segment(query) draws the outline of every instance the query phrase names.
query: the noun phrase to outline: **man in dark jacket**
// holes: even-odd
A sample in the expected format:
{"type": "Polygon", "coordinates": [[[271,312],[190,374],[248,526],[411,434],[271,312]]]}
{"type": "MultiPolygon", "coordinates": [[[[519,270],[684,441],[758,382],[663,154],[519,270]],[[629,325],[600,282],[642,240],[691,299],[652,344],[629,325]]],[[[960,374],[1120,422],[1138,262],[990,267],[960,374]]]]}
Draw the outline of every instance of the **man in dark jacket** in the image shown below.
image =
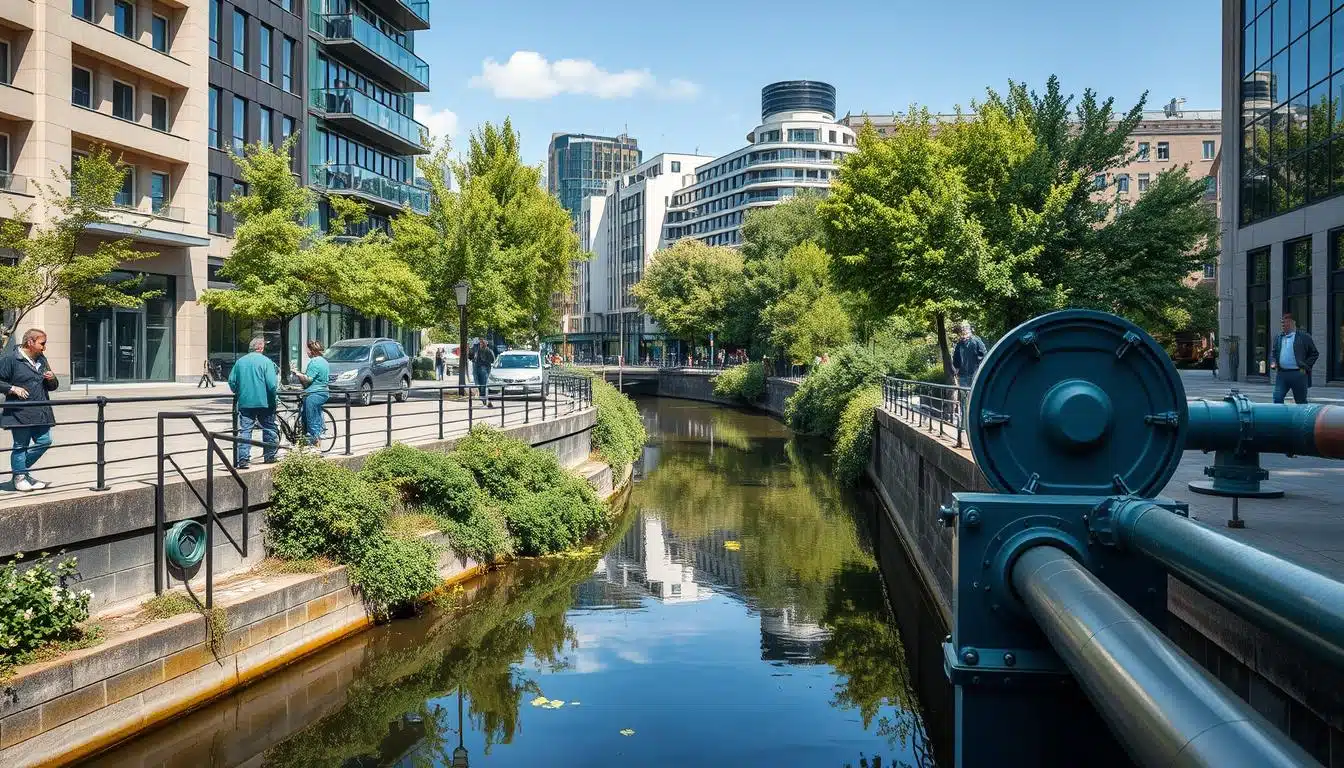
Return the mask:
{"type": "Polygon", "coordinates": [[[53,443],[50,432],[55,422],[52,408],[48,405],[29,405],[14,408],[10,403],[49,403],[48,392],[58,389],[59,383],[44,354],[47,341],[46,333],[37,329],[30,329],[24,333],[21,343],[11,352],[0,355],[0,392],[4,393],[6,406],[0,414],[0,427],[11,431],[13,447],[10,457],[14,490],[25,492],[47,488],[48,483],[37,480],[29,471],[53,443]]]}
{"type": "Polygon", "coordinates": [[[1311,382],[1311,371],[1320,356],[1313,339],[1308,333],[1297,328],[1292,313],[1284,313],[1282,320],[1282,333],[1275,338],[1269,366],[1276,371],[1273,399],[1275,403],[1284,403],[1287,392],[1292,391],[1295,403],[1306,404],[1308,392],[1311,382]]]}
{"type": "Polygon", "coordinates": [[[477,346],[470,351],[470,360],[473,365],[473,374],[475,381],[479,388],[482,403],[488,408],[493,408],[489,397],[488,384],[490,371],[495,361],[495,353],[488,345],[484,338],[479,338],[477,346]]]}
{"type": "Polygon", "coordinates": [[[980,364],[987,352],[984,342],[977,336],[973,334],[972,326],[966,320],[958,323],[959,339],[954,348],[952,355],[952,363],[958,386],[965,387],[970,387],[980,364]]]}

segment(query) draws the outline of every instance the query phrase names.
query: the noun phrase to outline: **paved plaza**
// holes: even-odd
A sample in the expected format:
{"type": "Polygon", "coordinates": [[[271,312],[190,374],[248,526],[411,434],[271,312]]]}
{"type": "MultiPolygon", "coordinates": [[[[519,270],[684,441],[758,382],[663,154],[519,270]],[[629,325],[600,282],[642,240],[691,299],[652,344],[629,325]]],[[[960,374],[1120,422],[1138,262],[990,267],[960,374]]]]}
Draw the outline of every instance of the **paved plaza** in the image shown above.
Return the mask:
{"type": "MultiPolygon", "coordinates": [[[[227,386],[197,390],[194,385],[156,385],[78,388],[56,394],[55,401],[69,401],[101,396],[112,398],[147,398],[145,402],[107,404],[105,413],[106,479],[111,489],[157,483],[158,413],[171,411],[195,414],[209,431],[228,432],[231,428],[231,394],[227,386]]],[[[0,435],[0,470],[0,508],[40,500],[55,500],[86,494],[97,484],[96,405],[55,406],[57,425],[53,430],[53,445],[32,473],[52,486],[45,490],[26,493],[14,492],[9,470],[9,434],[0,435]]],[[[411,444],[439,439],[441,417],[444,437],[466,434],[468,423],[509,426],[542,420],[542,402],[512,398],[488,410],[477,401],[471,405],[451,391],[443,395],[433,382],[416,382],[406,402],[391,404],[392,440],[411,444]]],[[[165,421],[165,449],[190,476],[203,476],[207,443],[190,419],[165,421]]],[[[368,453],[387,444],[388,408],[385,402],[376,402],[368,407],[350,407],[350,446],[352,453],[368,453]]],[[[346,406],[335,397],[327,406],[337,421],[338,439],[332,454],[345,452],[346,406]]],[[[545,404],[546,420],[575,406],[565,395],[552,395],[545,404]]],[[[253,447],[253,466],[261,462],[261,447],[253,447]]],[[[232,457],[232,444],[220,441],[221,448],[232,457]]],[[[258,429],[252,439],[262,439],[258,429]]],[[[216,458],[216,472],[223,467],[216,458]]]]}

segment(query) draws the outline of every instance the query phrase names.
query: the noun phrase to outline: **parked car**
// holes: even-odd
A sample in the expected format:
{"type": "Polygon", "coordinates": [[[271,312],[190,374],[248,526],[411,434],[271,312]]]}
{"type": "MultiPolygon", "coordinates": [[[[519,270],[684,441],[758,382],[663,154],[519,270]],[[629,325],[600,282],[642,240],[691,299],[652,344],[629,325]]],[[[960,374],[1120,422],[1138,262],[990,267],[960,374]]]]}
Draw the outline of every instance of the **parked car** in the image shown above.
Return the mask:
{"type": "Polygon", "coordinates": [[[489,384],[504,387],[504,396],[509,397],[519,396],[542,397],[548,380],[550,366],[544,362],[539,352],[528,350],[508,350],[499,354],[490,372],[489,384]]]}
{"type": "Polygon", "coordinates": [[[412,376],[411,360],[398,341],[386,338],[345,339],[332,344],[324,355],[330,364],[331,374],[330,388],[333,393],[357,393],[356,401],[361,405],[368,405],[373,401],[374,393],[395,390],[394,398],[401,403],[407,398],[412,376]]]}

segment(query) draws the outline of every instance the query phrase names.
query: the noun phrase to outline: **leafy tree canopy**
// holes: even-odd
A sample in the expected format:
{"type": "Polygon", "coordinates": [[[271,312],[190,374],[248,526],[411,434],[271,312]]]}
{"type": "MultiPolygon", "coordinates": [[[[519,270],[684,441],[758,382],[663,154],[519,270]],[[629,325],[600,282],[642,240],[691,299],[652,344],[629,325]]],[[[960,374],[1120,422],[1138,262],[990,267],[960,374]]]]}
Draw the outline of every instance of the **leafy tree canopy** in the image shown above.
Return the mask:
{"type": "Polygon", "coordinates": [[[742,281],[744,267],[742,255],[730,248],[707,245],[697,240],[685,239],[654,255],[640,282],[631,291],[642,309],[670,334],[690,341],[705,338],[711,333],[722,333],[727,324],[734,297],[742,281]]]}

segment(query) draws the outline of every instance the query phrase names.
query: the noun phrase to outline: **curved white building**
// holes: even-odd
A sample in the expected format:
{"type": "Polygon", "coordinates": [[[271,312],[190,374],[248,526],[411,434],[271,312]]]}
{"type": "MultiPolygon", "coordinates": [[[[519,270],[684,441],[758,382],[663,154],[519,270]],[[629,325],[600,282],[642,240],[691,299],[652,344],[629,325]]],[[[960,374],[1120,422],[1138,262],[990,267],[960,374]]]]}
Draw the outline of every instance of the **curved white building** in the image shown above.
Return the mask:
{"type": "Polygon", "coordinates": [[[747,209],[771,206],[809,189],[825,193],[836,171],[839,158],[856,149],[854,130],[836,121],[836,92],[832,85],[816,81],[782,81],[762,88],[762,123],[747,135],[748,145],[696,168],[696,182],[676,192],[669,205],[664,236],[665,244],[691,236],[712,245],[740,245],[741,229],[747,209]]]}

